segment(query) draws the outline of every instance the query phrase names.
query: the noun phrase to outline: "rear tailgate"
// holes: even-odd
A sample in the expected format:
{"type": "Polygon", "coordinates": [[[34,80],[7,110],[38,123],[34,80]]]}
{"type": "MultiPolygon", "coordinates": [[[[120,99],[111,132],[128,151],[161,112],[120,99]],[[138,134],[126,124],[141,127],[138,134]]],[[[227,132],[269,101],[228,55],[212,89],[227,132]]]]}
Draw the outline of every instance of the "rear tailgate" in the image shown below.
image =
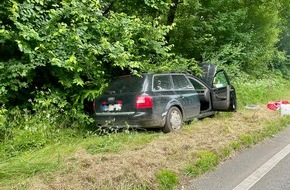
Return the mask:
{"type": "Polygon", "coordinates": [[[108,113],[108,114],[112,113],[117,114],[115,113],[131,112],[135,112],[135,106],[136,98],[136,94],[128,93],[124,93],[126,94],[105,94],[100,97],[96,99],[95,103],[96,109],[96,113],[108,113]]]}
{"type": "Polygon", "coordinates": [[[114,123],[123,123],[128,120],[128,118],[133,116],[136,112],[136,100],[137,96],[141,94],[147,88],[146,77],[128,76],[123,77],[115,78],[110,84],[109,86],[100,97],[96,98],[95,103],[95,113],[97,124],[103,125],[108,121],[114,121],[114,123]]]}

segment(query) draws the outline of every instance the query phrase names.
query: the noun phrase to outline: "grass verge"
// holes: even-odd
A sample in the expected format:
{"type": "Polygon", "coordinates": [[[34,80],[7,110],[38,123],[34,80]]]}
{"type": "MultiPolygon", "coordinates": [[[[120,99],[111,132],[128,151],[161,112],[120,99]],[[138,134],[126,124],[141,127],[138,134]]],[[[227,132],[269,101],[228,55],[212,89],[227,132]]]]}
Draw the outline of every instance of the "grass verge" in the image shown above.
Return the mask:
{"type": "Polygon", "coordinates": [[[80,137],[75,137],[70,140],[66,139],[60,143],[56,143],[37,150],[28,151],[11,158],[0,160],[0,189],[8,189],[11,187],[16,186],[21,189],[27,189],[27,179],[35,176],[39,174],[53,173],[53,172],[61,170],[66,170],[65,161],[78,151],[83,149],[87,152],[91,154],[117,153],[126,150],[136,150],[141,148],[161,134],[161,133],[148,132],[148,133],[133,131],[129,132],[117,133],[110,133],[106,135],[100,136],[96,134],[94,135],[90,135],[85,138],[80,137]]]}
{"type": "Polygon", "coordinates": [[[194,122],[177,133],[165,134],[153,132],[137,132],[133,131],[120,133],[115,133],[102,136],[90,136],[86,138],[73,139],[69,142],[49,146],[44,149],[27,153],[19,157],[8,160],[0,164],[2,179],[0,185],[3,190],[12,187],[18,189],[102,189],[106,190],[113,189],[134,189],[138,190],[155,189],[179,189],[186,184],[188,180],[215,168],[219,162],[233,156],[235,152],[251,146],[264,139],[273,135],[282,130],[290,121],[289,117],[281,117],[279,112],[270,111],[265,108],[258,111],[252,110],[242,110],[236,113],[228,114],[218,114],[214,119],[208,118],[194,122]]]}

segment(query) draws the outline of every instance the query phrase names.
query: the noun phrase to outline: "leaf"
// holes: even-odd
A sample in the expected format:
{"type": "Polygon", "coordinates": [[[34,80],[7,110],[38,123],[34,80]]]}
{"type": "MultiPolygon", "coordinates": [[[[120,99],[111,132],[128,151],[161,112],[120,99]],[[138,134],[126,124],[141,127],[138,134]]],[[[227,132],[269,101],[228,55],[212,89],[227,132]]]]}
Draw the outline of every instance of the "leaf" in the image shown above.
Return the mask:
{"type": "Polygon", "coordinates": [[[76,74],[73,80],[73,83],[79,85],[79,86],[83,86],[84,85],[84,81],[77,75],[76,74]]]}

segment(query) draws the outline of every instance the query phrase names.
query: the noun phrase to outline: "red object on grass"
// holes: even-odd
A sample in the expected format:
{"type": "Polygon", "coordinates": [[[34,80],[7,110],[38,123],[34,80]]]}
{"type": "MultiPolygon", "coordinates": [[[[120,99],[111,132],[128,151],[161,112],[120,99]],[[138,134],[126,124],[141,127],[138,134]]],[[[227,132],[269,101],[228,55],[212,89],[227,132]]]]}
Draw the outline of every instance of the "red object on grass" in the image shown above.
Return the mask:
{"type": "Polygon", "coordinates": [[[272,110],[276,110],[280,109],[281,104],[289,104],[289,101],[287,100],[278,100],[274,102],[270,102],[267,104],[267,108],[272,110]]]}
{"type": "Polygon", "coordinates": [[[267,108],[271,110],[277,110],[278,108],[277,104],[272,102],[271,102],[267,104],[267,108]]]}
{"type": "Polygon", "coordinates": [[[289,101],[287,100],[283,100],[282,99],[281,104],[289,104],[289,101]]]}

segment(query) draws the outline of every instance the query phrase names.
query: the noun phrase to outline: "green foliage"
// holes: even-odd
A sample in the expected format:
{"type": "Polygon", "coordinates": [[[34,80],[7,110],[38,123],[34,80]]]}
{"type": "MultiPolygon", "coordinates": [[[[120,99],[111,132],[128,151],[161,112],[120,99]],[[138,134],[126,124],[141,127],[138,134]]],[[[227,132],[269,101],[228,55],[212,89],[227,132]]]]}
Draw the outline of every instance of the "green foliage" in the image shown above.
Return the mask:
{"type": "Polygon", "coordinates": [[[236,76],[245,71],[259,76],[269,67],[280,70],[283,75],[288,75],[288,60],[286,55],[276,49],[275,45],[278,41],[280,31],[286,31],[285,23],[289,16],[287,12],[287,0],[275,2],[270,0],[259,3],[244,1],[202,1],[145,0],[121,2],[111,0],[101,1],[71,1],[63,0],[56,2],[52,0],[46,1],[33,0],[29,1],[16,1],[8,0],[0,8],[0,14],[2,26],[0,30],[0,72],[0,103],[4,103],[9,107],[18,104],[26,103],[29,98],[34,98],[35,86],[39,88],[50,88],[60,92],[63,101],[67,104],[66,109],[77,104],[82,104],[85,99],[91,100],[102,92],[107,83],[113,76],[131,73],[136,74],[146,71],[151,72],[169,70],[181,71],[188,70],[192,72],[198,70],[195,60],[211,62],[227,69],[232,76],[236,76]],[[169,12],[174,2],[178,4],[174,19],[175,23],[170,26],[166,26],[169,12]],[[170,37],[169,44],[165,38],[170,37]]]}
{"type": "MultiPolygon", "coordinates": [[[[0,81],[3,85],[0,91],[3,96],[2,103],[6,103],[17,98],[19,94],[25,94],[27,99],[34,90],[34,86],[56,88],[60,90],[67,101],[71,104],[80,103],[87,98],[92,99],[102,92],[104,86],[110,78],[119,74],[130,73],[136,74],[160,66],[164,64],[168,67],[177,63],[182,63],[179,59],[175,59],[174,54],[170,53],[171,47],[166,44],[165,37],[171,27],[158,24],[153,24],[142,19],[134,15],[128,15],[123,12],[116,12],[110,11],[110,14],[104,16],[103,12],[106,6],[98,1],[69,1],[63,0],[58,3],[54,1],[44,1],[32,0],[23,2],[11,1],[10,5],[8,23],[11,22],[14,24],[7,24],[7,28],[12,28],[9,31],[1,30],[1,34],[7,38],[4,42],[4,47],[12,43],[15,51],[19,52],[20,58],[15,60],[12,56],[7,58],[11,64],[0,64],[0,67],[3,71],[0,81]]],[[[163,2],[153,2],[149,1],[144,4],[155,7],[155,3],[162,5],[163,2]]]]}
{"type": "Polygon", "coordinates": [[[178,185],[179,180],[177,174],[174,172],[170,170],[161,170],[157,172],[156,177],[158,185],[160,190],[169,190],[174,189],[175,186],[178,185]]]}
{"type": "Polygon", "coordinates": [[[283,77],[284,78],[289,79],[290,77],[290,58],[288,54],[287,56],[285,52],[278,51],[275,51],[275,53],[273,59],[271,66],[270,64],[272,72],[279,76],[279,75],[283,77]]]}
{"type": "Polygon", "coordinates": [[[37,96],[41,97],[30,100],[33,110],[15,108],[10,110],[9,112],[5,111],[1,111],[1,117],[7,118],[1,122],[1,135],[3,140],[0,141],[0,150],[2,158],[7,158],[15,156],[25,151],[41,149],[48,144],[55,143],[74,136],[79,136],[87,125],[93,120],[86,115],[77,112],[77,109],[72,109],[68,111],[63,109],[64,105],[63,102],[57,102],[58,100],[52,92],[49,96],[43,96],[42,93],[51,93],[40,91],[37,96]]]}
{"type": "MultiPolygon", "coordinates": [[[[116,75],[146,72],[177,71],[188,71],[196,74],[201,73],[195,62],[204,61],[211,62],[226,70],[230,76],[236,89],[239,107],[250,104],[257,104],[289,98],[289,83],[281,78],[289,78],[290,69],[289,62],[289,32],[290,8],[289,0],[243,1],[227,0],[215,1],[131,0],[125,1],[106,0],[102,1],[94,0],[58,0],[31,0],[27,1],[7,0],[0,4],[0,172],[0,178],[7,179],[20,175],[24,177],[32,176],[39,171],[49,171],[58,167],[59,163],[58,157],[64,149],[73,152],[79,144],[68,145],[68,149],[57,145],[86,138],[86,142],[78,143],[91,153],[117,152],[129,147],[138,148],[155,138],[156,134],[145,134],[137,132],[99,134],[94,132],[87,132],[85,128],[92,124],[93,120],[83,113],[83,104],[85,99],[91,100],[101,93],[110,79],[116,75]],[[178,2],[173,24],[168,27],[168,16],[173,2],[178,2]],[[50,155],[54,155],[52,160],[46,160],[50,155]]],[[[186,169],[189,175],[199,175],[212,168],[219,162],[217,154],[209,152],[201,152],[196,155],[196,160],[186,169]]],[[[266,136],[276,133],[281,128],[271,124],[266,132],[252,136],[243,135],[239,142],[234,142],[222,150],[221,156],[228,156],[231,151],[255,143],[266,136]]],[[[161,189],[173,189],[178,183],[178,176],[170,170],[162,170],[155,175],[161,189]]],[[[284,125],[288,119],[283,117],[284,125]]]]}
{"type": "Polygon", "coordinates": [[[281,15],[279,14],[283,7],[282,3],[270,0],[259,3],[254,3],[246,1],[237,1],[232,0],[228,1],[189,1],[188,4],[182,4],[179,8],[177,13],[176,26],[171,38],[171,43],[174,44],[174,51],[188,58],[194,58],[199,61],[207,61],[216,64],[222,64],[230,67],[234,66],[237,73],[240,70],[245,71],[253,75],[258,76],[265,71],[273,59],[276,48],[275,46],[279,39],[281,15]]]}
{"type": "Polygon", "coordinates": [[[287,80],[283,79],[282,79],[280,75],[275,73],[267,73],[260,78],[262,79],[252,79],[248,76],[247,76],[236,78],[233,82],[234,87],[235,85],[237,97],[239,107],[244,107],[245,105],[258,104],[266,104],[271,101],[274,101],[282,99],[287,99],[289,94],[289,88],[286,87],[289,86],[289,82],[287,80]]]}
{"type": "Polygon", "coordinates": [[[6,109],[2,107],[1,109],[0,107],[0,143],[5,139],[7,131],[7,128],[5,126],[7,121],[6,117],[7,111],[6,109]]]}
{"type": "Polygon", "coordinates": [[[186,170],[186,174],[192,176],[198,176],[206,172],[207,171],[212,170],[219,162],[219,156],[216,154],[211,152],[205,151],[201,151],[196,154],[196,158],[194,159],[192,163],[186,170]]]}

